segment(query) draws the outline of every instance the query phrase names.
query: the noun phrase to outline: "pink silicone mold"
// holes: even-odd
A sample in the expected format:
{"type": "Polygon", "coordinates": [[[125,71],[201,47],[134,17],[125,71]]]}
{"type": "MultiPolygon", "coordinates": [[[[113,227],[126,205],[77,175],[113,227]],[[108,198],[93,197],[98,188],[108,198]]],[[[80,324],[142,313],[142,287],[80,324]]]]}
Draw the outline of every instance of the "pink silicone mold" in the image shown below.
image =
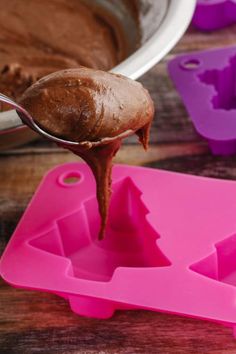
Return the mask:
{"type": "Polygon", "coordinates": [[[215,321],[236,328],[235,302],[236,290],[236,228],[235,223],[236,205],[235,201],[236,189],[236,182],[204,178],[138,167],[115,166],[113,172],[113,193],[110,211],[110,217],[105,239],[99,242],[97,237],[99,218],[95,196],[95,185],[93,177],[85,164],[69,163],[58,167],[48,173],[43,180],[14,233],[1,259],[0,274],[9,283],[16,287],[52,292],[65,298],[74,312],[83,315],[101,318],[110,317],[116,309],[128,309],[139,308],[157,311],[163,311],[215,321]]]}
{"type": "Polygon", "coordinates": [[[198,0],[196,10],[192,21],[193,25],[199,29],[206,31],[209,31],[222,28],[232,24],[236,22],[236,0],[198,0]]]}
{"type": "Polygon", "coordinates": [[[211,150],[214,154],[225,155],[236,153],[236,56],[236,46],[226,48],[193,53],[179,56],[169,62],[169,72],[172,79],[181,96],[196,129],[199,134],[208,141],[211,150]]]}

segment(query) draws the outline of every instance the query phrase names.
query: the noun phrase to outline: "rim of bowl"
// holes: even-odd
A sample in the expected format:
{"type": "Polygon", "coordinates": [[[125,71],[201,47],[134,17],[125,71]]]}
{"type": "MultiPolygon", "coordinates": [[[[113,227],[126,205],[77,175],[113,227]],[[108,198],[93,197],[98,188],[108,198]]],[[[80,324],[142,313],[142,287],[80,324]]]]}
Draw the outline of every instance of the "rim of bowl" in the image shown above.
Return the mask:
{"type": "Polygon", "coordinates": [[[196,5],[196,0],[171,0],[165,17],[156,32],[141,47],[121,63],[112,69],[112,72],[121,74],[135,80],[146,72],[157,63],[172,49],[182,36],[190,23],[193,16],[196,5]]]}

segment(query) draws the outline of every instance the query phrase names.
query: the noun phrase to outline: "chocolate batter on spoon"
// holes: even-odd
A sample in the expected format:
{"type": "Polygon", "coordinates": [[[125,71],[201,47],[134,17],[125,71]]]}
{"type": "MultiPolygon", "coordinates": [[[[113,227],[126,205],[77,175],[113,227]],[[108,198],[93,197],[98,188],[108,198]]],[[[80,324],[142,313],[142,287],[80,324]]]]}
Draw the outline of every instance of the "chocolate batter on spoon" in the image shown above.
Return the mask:
{"type": "Polygon", "coordinates": [[[136,132],[140,141],[146,150],[148,144],[149,132],[154,113],[153,103],[148,93],[141,84],[122,76],[82,67],[77,69],[64,70],[49,75],[41,79],[24,92],[19,102],[32,116],[37,123],[45,130],[58,137],[79,142],[79,146],[70,149],[85,160],[92,170],[96,180],[97,188],[97,196],[101,218],[101,226],[98,238],[103,239],[107,220],[110,197],[112,159],[120,147],[121,139],[136,132]]]}

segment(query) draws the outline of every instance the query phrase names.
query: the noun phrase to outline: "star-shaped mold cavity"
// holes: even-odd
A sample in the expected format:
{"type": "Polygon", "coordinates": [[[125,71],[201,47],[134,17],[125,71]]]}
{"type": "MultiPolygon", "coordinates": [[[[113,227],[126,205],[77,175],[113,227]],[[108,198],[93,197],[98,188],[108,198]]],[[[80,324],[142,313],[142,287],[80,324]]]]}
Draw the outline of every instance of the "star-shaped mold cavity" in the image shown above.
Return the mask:
{"type": "Polygon", "coordinates": [[[221,70],[208,70],[199,75],[199,78],[202,83],[213,86],[216,92],[212,99],[212,104],[215,109],[221,109],[229,111],[230,110],[236,109],[236,55],[229,59],[229,63],[226,67],[221,70]]]}
{"type": "Polygon", "coordinates": [[[149,212],[141,198],[141,192],[137,187],[131,178],[127,177],[117,182],[113,185],[113,191],[110,208],[110,215],[104,240],[98,240],[98,234],[100,223],[100,219],[97,207],[97,201],[95,196],[88,200],[84,201],[82,206],[79,210],[57,220],[54,227],[46,233],[30,241],[31,246],[54,255],[68,258],[71,262],[74,277],[98,281],[109,281],[112,277],[115,270],[119,267],[158,267],[169,266],[171,263],[158,247],[157,242],[159,235],[147,220],[146,216],[149,212]]]}
{"type": "Polygon", "coordinates": [[[218,281],[236,286],[236,234],[235,234],[215,244],[215,251],[207,257],[192,265],[191,265],[190,269],[202,275],[218,281]]]}

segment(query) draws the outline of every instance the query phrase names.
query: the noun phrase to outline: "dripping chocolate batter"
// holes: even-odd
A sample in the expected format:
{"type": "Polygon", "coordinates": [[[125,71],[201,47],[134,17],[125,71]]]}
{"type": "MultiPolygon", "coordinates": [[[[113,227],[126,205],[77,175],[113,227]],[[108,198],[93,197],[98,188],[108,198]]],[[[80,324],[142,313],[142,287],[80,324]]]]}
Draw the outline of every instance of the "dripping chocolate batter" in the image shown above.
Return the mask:
{"type": "Polygon", "coordinates": [[[0,92],[16,99],[32,84],[40,78],[53,72],[68,68],[75,68],[81,65],[107,71],[123,60],[129,54],[124,36],[120,25],[117,20],[103,10],[88,6],[81,0],[0,0],[0,92]]]}
{"type": "Polygon", "coordinates": [[[134,133],[138,135],[140,141],[146,150],[148,144],[149,132],[154,113],[153,103],[147,91],[141,84],[123,76],[81,67],[82,68],[60,71],[43,78],[26,90],[19,102],[32,116],[37,123],[45,130],[56,136],[69,140],[80,142],[79,146],[72,151],[81,157],[87,162],[94,174],[97,186],[97,196],[101,218],[101,226],[99,238],[103,238],[107,220],[110,197],[112,159],[120,146],[122,138],[134,133]]]}

